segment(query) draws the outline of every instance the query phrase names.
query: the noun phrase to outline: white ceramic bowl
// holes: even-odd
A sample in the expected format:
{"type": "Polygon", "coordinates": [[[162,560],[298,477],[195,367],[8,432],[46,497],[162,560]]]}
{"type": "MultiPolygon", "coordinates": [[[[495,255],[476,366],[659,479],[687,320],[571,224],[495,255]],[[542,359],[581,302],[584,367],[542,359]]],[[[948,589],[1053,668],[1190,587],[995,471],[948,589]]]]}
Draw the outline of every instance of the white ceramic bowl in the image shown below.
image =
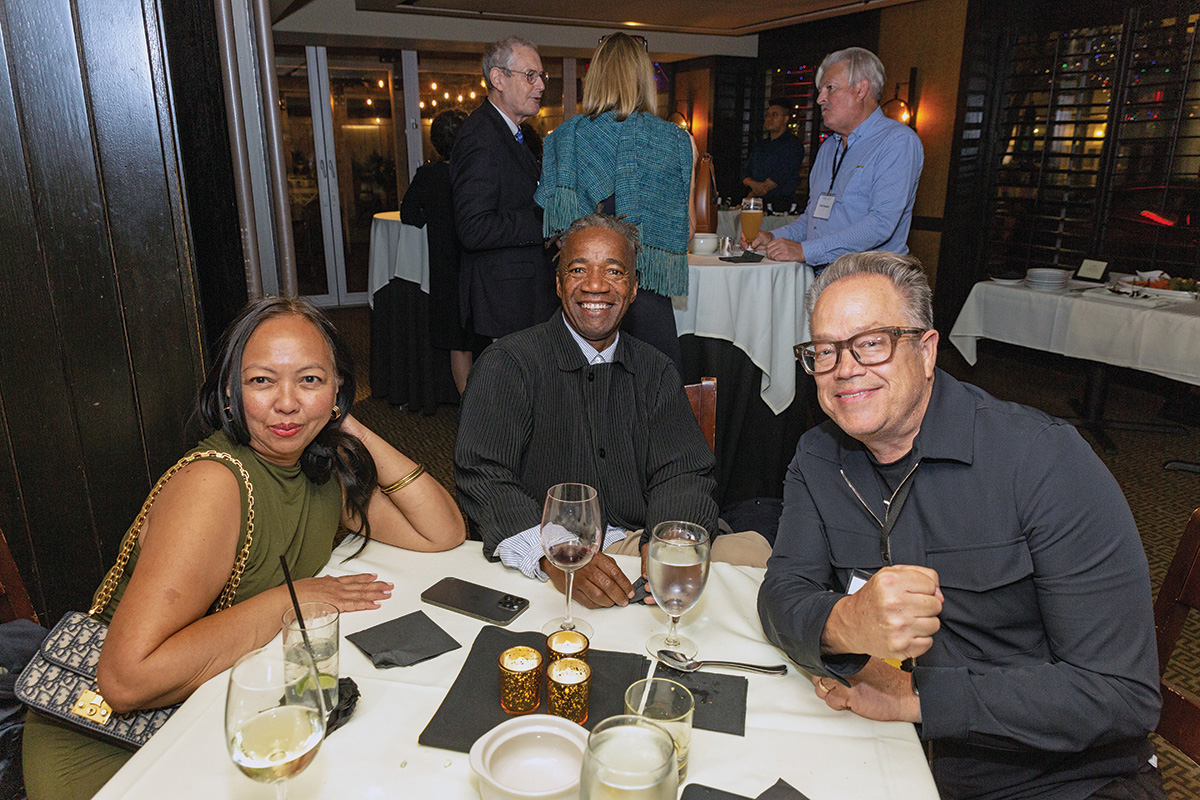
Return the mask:
{"type": "Polygon", "coordinates": [[[562,718],[543,714],[531,714],[504,721],[479,738],[469,750],[469,763],[479,780],[479,789],[482,800],[574,800],[578,795],[580,771],[589,733],[583,727],[562,718]]]}
{"type": "Polygon", "coordinates": [[[714,233],[698,233],[693,236],[691,249],[694,254],[710,254],[715,253],[718,245],[718,236],[714,233]]]}

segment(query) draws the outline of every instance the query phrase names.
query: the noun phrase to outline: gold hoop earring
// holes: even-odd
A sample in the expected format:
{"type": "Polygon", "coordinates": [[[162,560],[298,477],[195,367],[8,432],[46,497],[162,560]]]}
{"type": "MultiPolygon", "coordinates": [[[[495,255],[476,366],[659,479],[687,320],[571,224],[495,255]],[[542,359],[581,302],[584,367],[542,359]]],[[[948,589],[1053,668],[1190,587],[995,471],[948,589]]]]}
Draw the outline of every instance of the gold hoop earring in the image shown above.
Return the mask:
{"type": "Polygon", "coordinates": [[[233,413],[230,405],[225,405],[223,409],[225,414],[226,418],[232,421],[233,419],[233,413]]]}
{"type": "Polygon", "coordinates": [[[341,409],[335,404],[331,411],[331,420],[336,421],[340,419],[342,415],[341,409]]]}

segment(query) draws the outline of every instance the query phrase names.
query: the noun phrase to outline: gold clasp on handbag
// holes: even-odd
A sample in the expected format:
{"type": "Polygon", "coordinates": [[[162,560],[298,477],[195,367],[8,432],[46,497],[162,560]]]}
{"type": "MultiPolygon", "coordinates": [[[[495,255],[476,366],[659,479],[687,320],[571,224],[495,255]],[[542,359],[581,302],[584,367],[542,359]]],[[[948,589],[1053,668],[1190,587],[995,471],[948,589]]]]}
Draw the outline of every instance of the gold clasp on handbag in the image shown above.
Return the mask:
{"type": "Polygon", "coordinates": [[[112,709],[98,692],[90,690],[84,690],[71,708],[71,713],[100,724],[106,724],[112,714],[112,709]]]}

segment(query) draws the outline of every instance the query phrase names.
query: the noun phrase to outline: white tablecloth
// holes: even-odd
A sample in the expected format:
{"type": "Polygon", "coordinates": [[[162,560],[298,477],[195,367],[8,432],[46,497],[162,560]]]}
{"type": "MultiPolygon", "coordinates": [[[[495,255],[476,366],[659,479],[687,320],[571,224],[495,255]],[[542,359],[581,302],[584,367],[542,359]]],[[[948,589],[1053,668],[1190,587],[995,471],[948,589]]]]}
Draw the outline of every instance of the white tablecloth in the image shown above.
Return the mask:
{"type": "Polygon", "coordinates": [[[1140,370],[1200,386],[1200,302],[1187,301],[1154,307],[1107,297],[1105,291],[1080,291],[1091,285],[1072,281],[1074,291],[1038,292],[1021,285],[1009,286],[986,280],[974,286],[950,333],[950,340],[970,364],[976,363],[976,343],[981,337],[1074,357],[1140,370]]]}
{"type": "Polygon", "coordinates": [[[775,414],[782,413],[794,400],[797,365],[793,353],[793,346],[808,339],[808,322],[803,299],[814,278],[813,268],[794,262],[776,262],[765,260],[756,264],[731,264],[713,256],[689,255],[689,291],[687,297],[674,298],[677,332],[730,341],[742,350],[763,373],[760,390],[762,399],[775,414]]]}
{"type": "Polygon", "coordinates": [[[373,295],[393,278],[400,278],[420,285],[422,291],[429,294],[429,255],[426,230],[401,223],[399,211],[375,213],[371,228],[369,254],[369,284],[368,301],[373,304],[373,295]]]}
{"type": "MultiPolygon", "coordinates": [[[[362,696],[352,721],[325,742],[312,765],[288,785],[290,798],[436,798],[440,800],[475,800],[478,795],[466,754],[417,745],[417,738],[453,683],[482,622],[419,602],[419,592],[450,574],[530,598],[530,608],[510,626],[513,630],[535,630],[562,611],[562,596],[551,587],[484,560],[478,543],[468,543],[449,553],[419,554],[372,542],[362,556],[342,565],[347,546],[336,552],[327,569],[332,574],[372,571],[395,583],[394,594],[379,610],[349,613],[340,618],[343,636],[420,608],[464,647],[411,667],[377,670],[350,642],[341,642],[341,673],[355,678],[362,696]]],[[[809,678],[793,667],[785,677],[749,675],[745,737],[696,730],[692,744],[688,779],[754,797],[782,777],[813,800],[845,800],[854,796],[880,800],[936,800],[937,794],[912,724],[880,723],[829,710],[814,694],[809,678]]],[[[119,798],[268,798],[271,790],[244,777],[230,762],[223,739],[223,709],[227,678],[224,673],[203,685],[97,796],[101,800],[119,798]]],[[[683,618],[680,630],[699,643],[702,657],[738,659],[767,664],[783,661],[780,652],[763,640],[754,604],[763,570],[715,564],[700,604],[683,618]]],[[[593,648],[640,652],[647,637],[666,628],[666,615],[648,606],[577,612],[596,628],[593,648]]],[[[640,568],[635,558],[617,557],[628,575],[640,568]]]]}
{"type": "MultiPolygon", "coordinates": [[[[717,235],[730,237],[736,246],[741,232],[740,225],[740,210],[720,210],[718,214],[717,235]]],[[[764,214],[761,230],[772,231],[797,219],[799,215],[785,214],[764,214]]]]}

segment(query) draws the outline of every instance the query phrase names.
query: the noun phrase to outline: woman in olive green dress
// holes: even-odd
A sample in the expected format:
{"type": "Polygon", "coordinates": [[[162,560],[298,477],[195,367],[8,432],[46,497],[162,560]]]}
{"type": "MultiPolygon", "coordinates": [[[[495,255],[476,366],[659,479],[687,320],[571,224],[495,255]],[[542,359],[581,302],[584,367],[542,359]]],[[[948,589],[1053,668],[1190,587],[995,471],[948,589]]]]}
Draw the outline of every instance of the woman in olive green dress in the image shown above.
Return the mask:
{"type": "MultiPolygon", "coordinates": [[[[356,388],[349,353],[333,326],[318,309],[301,299],[267,298],[250,303],[223,335],[216,362],[199,394],[199,417],[210,434],[196,449],[230,452],[249,472],[254,491],[255,527],[250,553],[232,608],[211,614],[246,537],[247,496],[239,471],[226,461],[202,458],[185,466],[164,485],[147,518],[125,572],[102,617],[112,621],[96,672],[100,692],[116,712],[171,705],[185,699],[204,682],[231,666],[240,656],[269,642],[280,630],[282,613],[291,605],[278,557],[286,557],[300,602],[328,601],[344,612],[376,608],[393,588],[372,574],[314,577],[328,560],[338,525],[393,546],[433,552],[455,547],[466,537],[462,517],[447,491],[416,464],[355,420],[349,412],[356,388]]],[[[30,713],[24,736],[24,773],[30,800],[83,799],[94,795],[132,754],[47,717],[30,713]]]]}

